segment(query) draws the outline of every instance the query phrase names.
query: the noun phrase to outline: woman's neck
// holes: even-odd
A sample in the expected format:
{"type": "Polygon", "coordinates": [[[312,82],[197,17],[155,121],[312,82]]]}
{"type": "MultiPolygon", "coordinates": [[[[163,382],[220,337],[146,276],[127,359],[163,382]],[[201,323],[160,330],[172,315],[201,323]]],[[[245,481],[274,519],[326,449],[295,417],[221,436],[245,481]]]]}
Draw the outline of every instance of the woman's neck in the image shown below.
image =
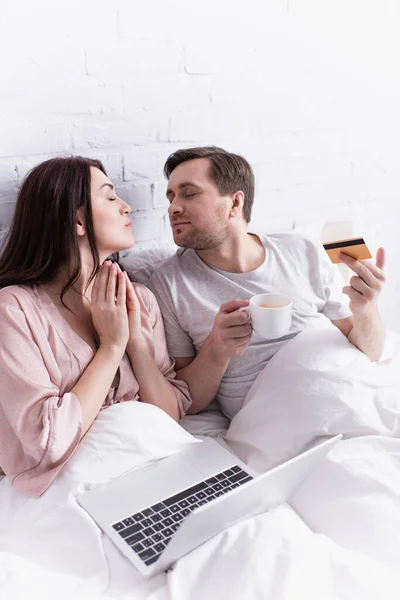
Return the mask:
{"type": "MultiPolygon", "coordinates": [[[[92,267],[82,263],[82,271],[77,281],[67,290],[63,296],[63,303],[69,308],[74,311],[86,310],[90,304],[94,279],[88,284],[90,276],[92,272],[92,267]]],[[[58,272],[55,278],[51,281],[42,285],[45,290],[52,298],[57,303],[61,303],[61,296],[62,292],[69,280],[68,271],[65,267],[61,267],[58,272]]]]}

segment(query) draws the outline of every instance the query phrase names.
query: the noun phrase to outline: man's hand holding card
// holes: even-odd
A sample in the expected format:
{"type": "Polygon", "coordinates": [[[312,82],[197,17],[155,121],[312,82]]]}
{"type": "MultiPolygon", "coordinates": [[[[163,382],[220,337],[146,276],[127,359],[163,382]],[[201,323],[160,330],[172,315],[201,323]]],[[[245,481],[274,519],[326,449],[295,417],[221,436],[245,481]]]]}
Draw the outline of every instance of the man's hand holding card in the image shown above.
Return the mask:
{"type": "Polygon", "coordinates": [[[354,346],[358,348],[372,361],[378,361],[382,355],[386,333],[386,327],[378,312],[377,302],[379,295],[383,288],[385,280],[384,268],[385,264],[385,252],[383,248],[378,249],[375,264],[365,259],[372,257],[363,238],[354,238],[335,242],[325,243],[324,247],[333,262],[346,264],[356,275],[351,277],[349,284],[343,288],[343,293],[349,296],[349,306],[352,316],[339,320],[332,320],[333,324],[338,327],[354,346]]]}
{"type": "Polygon", "coordinates": [[[349,308],[354,315],[359,315],[367,313],[372,309],[376,309],[377,301],[379,295],[383,288],[385,280],[384,268],[385,264],[385,252],[383,248],[379,248],[377,252],[375,265],[366,259],[373,258],[363,238],[354,238],[335,242],[325,243],[324,247],[332,262],[336,264],[342,262],[357,274],[351,278],[348,286],[343,287],[343,292],[350,297],[349,308]]]}
{"type": "Polygon", "coordinates": [[[379,248],[376,255],[376,264],[366,260],[358,261],[342,251],[339,256],[340,260],[348,266],[356,275],[351,277],[349,285],[344,287],[343,292],[350,297],[349,308],[354,315],[359,314],[364,314],[376,308],[379,295],[382,291],[385,280],[384,265],[385,267],[385,249],[379,248]]]}

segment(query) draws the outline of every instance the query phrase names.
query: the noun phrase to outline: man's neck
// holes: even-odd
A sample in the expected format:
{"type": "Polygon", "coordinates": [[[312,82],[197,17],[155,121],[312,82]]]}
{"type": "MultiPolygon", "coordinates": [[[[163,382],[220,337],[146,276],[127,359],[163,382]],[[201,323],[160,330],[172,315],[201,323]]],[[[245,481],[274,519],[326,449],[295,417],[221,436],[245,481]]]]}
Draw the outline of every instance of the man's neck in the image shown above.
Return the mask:
{"type": "Polygon", "coordinates": [[[225,240],[216,248],[208,250],[196,250],[197,255],[208,265],[230,273],[244,273],[252,271],[261,266],[265,260],[265,249],[261,241],[258,236],[254,234],[250,234],[246,231],[232,236],[225,240]]]}

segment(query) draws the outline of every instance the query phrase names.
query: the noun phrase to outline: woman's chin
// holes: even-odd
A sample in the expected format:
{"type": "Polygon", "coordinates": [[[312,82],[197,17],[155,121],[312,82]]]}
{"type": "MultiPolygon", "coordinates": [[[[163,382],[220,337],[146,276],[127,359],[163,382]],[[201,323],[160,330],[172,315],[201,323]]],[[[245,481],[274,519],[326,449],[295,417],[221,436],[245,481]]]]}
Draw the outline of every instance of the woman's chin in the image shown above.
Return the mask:
{"type": "Polygon", "coordinates": [[[136,240],[132,234],[130,242],[128,241],[125,243],[124,244],[121,239],[121,242],[121,243],[118,249],[113,252],[121,252],[127,250],[131,248],[136,244],[136,240]]]}
{"type": "Polygon", "coordinates": [[[135,237],[132,233],[130,236],[125,236],[125,239],[120,239],[118,244],[112,245],[107,243],[107,247],[98,244],[98,251],[100,256],[104,255],[107,257],[117,253],[122,252],[128,250],[133,247],[136,243],[135,237]]]}
{"type": "Polygon", "coordinates": [[[136,243],[136,239],[134,237],[132,241],[129,245],[128,245],[123,248],[123,250],[127,250],[133,247],[136,243]]]}

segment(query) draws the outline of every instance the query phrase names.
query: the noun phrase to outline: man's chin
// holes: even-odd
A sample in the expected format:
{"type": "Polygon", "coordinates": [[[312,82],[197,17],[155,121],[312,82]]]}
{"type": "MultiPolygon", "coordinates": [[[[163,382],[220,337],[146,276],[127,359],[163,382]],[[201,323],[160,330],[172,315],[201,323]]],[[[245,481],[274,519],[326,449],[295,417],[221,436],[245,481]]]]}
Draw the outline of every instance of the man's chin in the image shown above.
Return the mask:
{"type": "Polygon", "coordinates": [[[207,250],[217,247],[218,244],[211,238],[203,235],[192,232],[192,235],[183,235],[175,234],[173,235],[175,244],[179,246],[184,248],[188,248],[200,251],[207,250]]]}
{"type": "Polygon", "coordinates": [[[173,236],[175,244],[181,247],[189,248],[192,247],[189,240],[183,236],[175,235],[173,236]]]}

